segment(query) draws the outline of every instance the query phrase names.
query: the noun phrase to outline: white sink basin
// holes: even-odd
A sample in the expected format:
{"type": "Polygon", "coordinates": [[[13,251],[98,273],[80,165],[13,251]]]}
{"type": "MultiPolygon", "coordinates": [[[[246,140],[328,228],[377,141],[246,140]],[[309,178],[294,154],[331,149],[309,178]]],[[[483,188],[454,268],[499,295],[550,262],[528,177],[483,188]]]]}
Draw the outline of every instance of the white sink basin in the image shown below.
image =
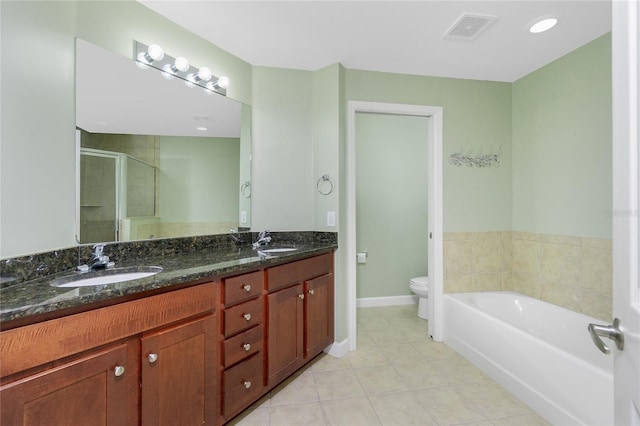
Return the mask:
{"type": "Polygon", "coordinates": [[[299,249],[297,248],[271,248],[273,249],[269,249],[259,250],[260,252],[268,254],[275,253],[281,253],[295,251],[299,249]]]}
{"type": "Polygon", "coordinates": [[[154,275],[162,271],[162,267],[154,266],[144,266],[140,267],[131,267],[108,269],[100,271],[96,271],[71,277],[59,278],[50,285],[58,287],[81,287],[101,285],[117,283],[143,278],[154,275]]]}

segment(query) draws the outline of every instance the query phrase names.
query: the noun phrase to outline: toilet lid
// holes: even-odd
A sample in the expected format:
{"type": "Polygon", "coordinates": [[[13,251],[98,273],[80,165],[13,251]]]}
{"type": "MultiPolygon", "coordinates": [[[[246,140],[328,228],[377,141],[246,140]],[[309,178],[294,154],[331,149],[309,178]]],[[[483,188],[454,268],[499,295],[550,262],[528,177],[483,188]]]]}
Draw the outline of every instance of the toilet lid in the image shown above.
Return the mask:
{"type": "Polygon", "coordinates": [[[414,284],[422,286],[427,286],[429,285],[428,276],[424,276],[420,277],[416,277],[411,279],[410,281],[413,285],[414,284]]]}

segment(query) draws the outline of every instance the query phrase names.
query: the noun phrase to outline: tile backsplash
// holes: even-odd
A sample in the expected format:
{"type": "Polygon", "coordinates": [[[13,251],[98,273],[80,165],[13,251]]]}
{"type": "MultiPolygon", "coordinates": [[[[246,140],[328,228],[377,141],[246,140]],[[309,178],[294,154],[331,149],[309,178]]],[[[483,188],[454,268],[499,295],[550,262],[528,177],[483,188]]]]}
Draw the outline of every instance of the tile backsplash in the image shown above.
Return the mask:
{"type": "Polygon", "coordinates": [[[444,288],[446,293],[456,292],[512,290],[609,322],[612,316],[612,241],[604,239],[510,231],[502,232],[478,232],[444,233],[444,288]]]}

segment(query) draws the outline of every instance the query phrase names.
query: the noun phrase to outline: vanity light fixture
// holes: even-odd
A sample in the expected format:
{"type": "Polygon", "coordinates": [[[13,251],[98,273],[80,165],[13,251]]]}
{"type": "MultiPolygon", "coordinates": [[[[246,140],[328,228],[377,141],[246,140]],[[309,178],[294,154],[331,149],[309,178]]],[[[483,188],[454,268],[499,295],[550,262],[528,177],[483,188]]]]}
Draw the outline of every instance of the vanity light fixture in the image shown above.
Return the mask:
{"type": "Polygon", "coordinates": [[[134,56],[136,59],[136,63],[140,68],[145,69],[150,67],[158,69],[166,79],[179,78],[183,80],[187,86],[192,87],[199,86],[205,89],[209,93],[214,92],[226,96],[226,89],[230,83],[228,77],[215,77],[207,66],[198,68],[191,65],[187,59],[183,57],[172,57],[164,53],[163,49],[159,46],[154,44],[148,46],[142,43],[135,41],[134,46],[134,56]]]}
{"type": "Polygon", "coordinates": [[[547,16],[537,19],[529,24],[529,32],[535,34],[541,33],[549,30],[555,26],[558,22],[558,18],[547,16]]]}

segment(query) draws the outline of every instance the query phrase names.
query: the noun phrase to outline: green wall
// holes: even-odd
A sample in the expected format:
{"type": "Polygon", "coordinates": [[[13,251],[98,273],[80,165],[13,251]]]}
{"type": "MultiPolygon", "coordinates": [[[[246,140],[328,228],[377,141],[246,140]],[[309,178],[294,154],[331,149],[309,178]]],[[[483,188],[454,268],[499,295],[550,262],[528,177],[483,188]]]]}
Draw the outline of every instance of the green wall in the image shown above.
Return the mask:
{"type": "Polygon", "coordinates": [[[235,138],[170,137],[160,136],[159,179],[159,210],[158,214],[162,222],[236,222],[239,216],[239,188],[235,185],[220,185],[219,183],[237,182],[239,174],[240,140],[235,138]]]}
{"type": "Polygon", "coordinates": [[[498,231],[511,229],[511,84],[492,82],[384,73],[356,70],[346,70],[346,96],[348,100],[441,106],[444,112],[444,163],[444,232],[498,231]],[[457,150],[472,151],[488,151],[492,148],[502,150],[500,167],[482,168],[457,167],[448,163],[447,158],[457,150]]]}
{"type": "Polygon", "coordinates": [[[368,251],[367,263],[357,265],[357,298],[393,296],[410,294],[408,281],[413,277],[427,275],[428,223],[428,158],[427,151],[428,121],[427,117],[357,113],[355,121],[356,131],[356,215],[357,251],[368,251]]]}
{"type": "Polygon", "coordinates": [[[0,210],[1,258],[5,258],[73,246],[75,242],[75,179],[76,168],[75,145],[75,38],[79,37],[128,57],[133,57],[133,41],[155,42],[163,46],[168,53],[185,55],[193,64],[209,66],[215,74],[226,75],[230,78],[229,96],[247,103],[251,102],[251,65],[207,42],[134,1],[0,1],[2,105],[1,118],[0,210]]]}
{"type": "Polygon", "coordinates": [[[611,238],[612,167],[611,144],[612,133],[611,116],[611,35],[607,34],[513,83],[513,230],[541,233],[603,238],[611,238]]]}

